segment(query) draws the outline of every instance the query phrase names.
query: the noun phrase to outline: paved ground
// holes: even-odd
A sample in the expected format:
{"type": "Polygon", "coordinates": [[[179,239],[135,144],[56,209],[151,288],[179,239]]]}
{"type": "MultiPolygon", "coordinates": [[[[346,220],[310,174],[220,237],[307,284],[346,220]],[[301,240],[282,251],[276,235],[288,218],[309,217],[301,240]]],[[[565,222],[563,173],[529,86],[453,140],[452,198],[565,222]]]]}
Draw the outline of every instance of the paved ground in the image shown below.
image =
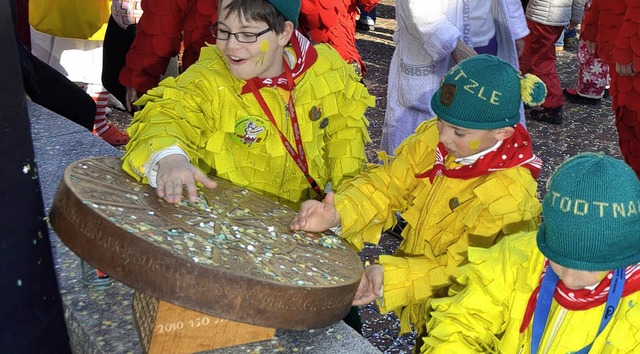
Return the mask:
{"type": "MultiPolygon", "coordinates": [[[[557,165],[567,158],[583,151],[601,151],[619,158],[620,154],[617,144],[617,134],[613,125],[613,117],[610,107],[611,101],[604,99],[600,105],[590,106],[567,103],[565,107],[565,122],[558,126],[530,121],[526,123],[534,141],[534,150],[545,162],[539,182],[539,196],[544,195],[546,181],[557,165]]],[[[386,103],[386,84],[389,64],[394,48],[392,38],[395,27],[394,0],[382,0],[377,8],[378,18],[375,31],[357,34],[359,48],[368,68],[365,81],[371,93],[377,97],[376,107],[366,114],[371,123],[370,132],[374,142],[367,147],[367,156],[371,162],[376,162],[376,151],[379,147],[380,137],[386,103]]],[[[393,314],[381,315],[374,304],[361,309],[364,326],[364,335],[372,343],[385,353],[410,353],[415,338],[412,333],[399,337],[397,319],[393,314]]],[[[575,83],[578,70],[575,45],[558,54],[558,67],[563,87],[572,87],[575,83]]],[[[398,239],[388,234],[384,234],[380,245],[368,247],[362,254],[363,259],[372,259],[380,255],[393,253],[399,243],[398,239]]],[[[115,110],[110,119],[123,128],[130,122],[130,117],[115,110]]]]}

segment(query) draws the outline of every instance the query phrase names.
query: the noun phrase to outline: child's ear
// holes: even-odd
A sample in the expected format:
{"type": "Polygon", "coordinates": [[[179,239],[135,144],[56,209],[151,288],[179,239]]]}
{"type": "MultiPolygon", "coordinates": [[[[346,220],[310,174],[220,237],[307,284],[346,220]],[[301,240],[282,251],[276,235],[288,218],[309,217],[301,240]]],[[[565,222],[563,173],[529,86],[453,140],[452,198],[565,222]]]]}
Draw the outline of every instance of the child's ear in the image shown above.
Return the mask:
{"type": "Polygon", "coordinates": [[[286,21],[285,24],[284,31],[280,34],[278,42],[280,46],[284,47],[288,45],[291,37],[294,33],[294,31],[293,22],[289,21],[286,21]]]}
{"type": "Polygon", "coordinates": [[[509,138],[513,135],[514,131],[514,127],[504,127],[495,130],[495,138],[499,141],[501,141],[509,138]]]}

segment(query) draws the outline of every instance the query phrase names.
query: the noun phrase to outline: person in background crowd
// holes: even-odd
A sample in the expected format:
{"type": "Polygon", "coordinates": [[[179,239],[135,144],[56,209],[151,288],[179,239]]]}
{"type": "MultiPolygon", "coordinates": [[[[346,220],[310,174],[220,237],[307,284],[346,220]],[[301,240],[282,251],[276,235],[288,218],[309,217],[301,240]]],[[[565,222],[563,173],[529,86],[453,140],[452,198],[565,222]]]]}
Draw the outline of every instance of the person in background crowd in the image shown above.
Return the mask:
{"type": "MultiPolygon", "coordinates": [[[[438,90],[441,78],[457,63],[466,58],[479,53],[496,55],[518,70],[518,56],[523,46],[522,38],[529,34],[520,1],[516,0],[485,0],[468,2],[460,0],[437,3],[419,0],[396,0],[397,29],[394,34],[395,50],[390,64],[387,93],[387,104],[381,140],[381,149],[391,156],[396,148],[405,138],[412,134],[421,123],[434,117],[430,102],[432,96],[438,90]]],[[[524,125],[524,110],[521,110],[521,121],[524,125]]]]}
{"type": "Polygon", "coordinates": [[[367,7],[363,6],[359,6],[360,15],[356,23],[356,28],[365,31],[375,30],[375,24],[377,16],[376,7],[368,9],[367,7]]]}
{"type": "Polygon", "coordinates": [[[531,32],[525,39],[524,52],[520,59],[520,67],[523,73],[531,73],[541,78],[547,87],[548,95],[541,107],[536,107],[530,110],[529,115],[531,119],[552,124],[561,124],[563,120],[563,113],[564,99],[556,67],[556,55],[555,44],[567,25],[571,28],[575,28],[582,20],[584,0],[530,0],[526,8],[527,26],[531,32]]]}
{"type": "MultiPolygon", "coordinates": [[[[601,100],[605,95],[606,89],[609,85],[609,66],[600,58],[596,54],[595,36],[597,36],[592,29],[593,25],[583,23],[581,27],[581,32],[579,41],[578,52],[579,67],[577,80],[575,88],[567,88],[563,89],[563,94],[568,101],[581,104],[599,104],[601,100]],[[592,38],[595,40],[588,40],[585,38],[592,38]]],[[[589,11],[592,1],[586,0],[585,7],[585,16],[589,11]]]]}
{"type": "Polygon", "coordinates": [[[640,24],[637,20],[640,15],[640,4],[632,1],[622,1],[610,2],[599,0],[593,0],[591,7],[585,16],[584,25],[593,30],[585,33],[585,39],[596,43],[596,55],[604,60],[610,69],[612,106],[615,116],[615,122],[621,151],[625,161],[631,166],[638,176],[640,176],[640,77],[637,72],[640,68],[640,54],[633,49],[640,41],[640,24]]]}
{"type": "Polygon", "coordinates": [[[105,34],[103,45],[102,72],[101,80],[104,87],[110,93],[126,108],[128,104],[126,97],[127,93],[127,88],[119,82],[119,76],[120,72],[125,65],[127,54],[136,36],[136,25],[143,13],[141,5],[141,0],[113,0],[111,3],[111,12],[105,34]]]}
{"type": "Polygon", "coordinates": [[[302,2],[298,29],[313,42],[318,43],[326,43],[330,45],[338,51],[344,60],[352,64],[358,73],[363,76],[366,70],[365,65],[357,49],[356,44],[355,31],[356,33],[355,22],[358,11],[358,7],[371,8],[375,8],[379,0],[321,0],[303,0],[302,2]]]}
{"type": "Polygon", "coordinates": [[[31,52],[31,35],[29,21],[29,4],[27,0],[17,0],[16,5],[16,28],[19,58],[24,90],[32,101],[92,131],[96,114],[96,105],[92,98],[82,89],[59,72],[36,57],[31,52]]]}
{"type": "Polygon", "coordinates": [[[32,47],[33,54],[45,63],[49,65],[83,88],[95,102],[96,108],[93,131],[97,135],[110,144],[115,146],[127,144],[128,139],[127,133],[121,131],[113,124],[109,123],[106,116],[109,93],[102,85],[101,79],[102,65],[102,41],[109,11],[108,2],[103,0],[99,1],[79,3],[72,0],[31,0],[29,10],[30,22],[33,26],[31,31],[32,47]]]}
{"type": "Polygon", "coordinates": [[[120,84],[127,88],[126,106],[129,111],[135,110],[132,103],[149,90],[157,86],[162,76],[166,71],[172,58],[178,55],[183,47],[180,72],[184,71],[198,59],[202,47],[207,43],[214,44],[216,39],[211,35],[210,27],[218,19],[218,0],[154,1],[142,0],[141,6],[144,10],[137,24],[135,37],[126,56],[125,65],[120,72],[119,77],[120,84]]]}

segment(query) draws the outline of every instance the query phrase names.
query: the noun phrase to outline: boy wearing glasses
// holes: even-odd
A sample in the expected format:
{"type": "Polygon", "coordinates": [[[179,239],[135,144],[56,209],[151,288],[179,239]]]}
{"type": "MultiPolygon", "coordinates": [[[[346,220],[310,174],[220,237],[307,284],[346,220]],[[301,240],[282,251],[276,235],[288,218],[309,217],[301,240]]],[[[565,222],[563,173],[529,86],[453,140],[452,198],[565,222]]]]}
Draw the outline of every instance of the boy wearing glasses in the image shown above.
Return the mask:
{"type": "Polygon", "coordinates": [[[197,199],[197,182],[208,188],[215,188],[216,184],[206,175],[213,174],[239,185],[295,206],[302,200],[322,195],[326,186],[331,183],[334,187],[363,170],[365,162],[364,143],[369,140],[364,110],[375,103],[351,65],[346,64],[335,50],[324,44],[314,46],[296,30],[301,1],[281,0],[222,0],[219,5],[219,21],[211,27],[218,44],[202,48],[199,60],[178,77],[166,79],[139,100],[145,108],[135,116],[129,131],[131,139],[124,157],[123,170],[156,188],[158,196],[171,203],[182,201],[184,189],[189,200],[197,199]]]}

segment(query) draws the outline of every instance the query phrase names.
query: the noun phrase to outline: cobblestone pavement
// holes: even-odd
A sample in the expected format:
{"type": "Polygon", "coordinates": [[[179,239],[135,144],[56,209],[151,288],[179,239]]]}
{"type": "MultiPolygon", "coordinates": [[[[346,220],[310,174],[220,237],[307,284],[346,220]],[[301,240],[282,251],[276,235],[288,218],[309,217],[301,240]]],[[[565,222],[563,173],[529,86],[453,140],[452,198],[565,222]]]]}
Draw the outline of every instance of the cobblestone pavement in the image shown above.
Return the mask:
{"type": "MultiPolygon", "coordinates": [[[[564,123],[556,126],[527,120],[527,126],[533,138],[535,153],[543,159],[544,165],[539,181],[539,197],[546,192],[546,181],[558,164],[577,153],[587,151],[601,151],[613,156],[620,157],[613,117],[610,99],[603,99],[600,105],[578,105],[567,102],[565,106],[564,123]]],[[[357,34],[357,45],[368,67],[365,82],[370,92],[377,97],[376,107],[367,111],[367,116],[370,121],[369,131],[373,141],[367,148],[367,156],[370,162],[377,162],[376,153],[380,143],[381,129],[384,118],[384,108],[386,104],[386,88],[388,69],[394,47],[392,37],[396,25],[394,12],[395,0],[381,0],[377,10],[376,30],[357,34]]],[[[364,324],[363,335],[373,344],[385,353],[410,353],[416,336],[412,333],[399,336],[399,327],[397,317],[393,314],[381,315],[374,304],[361,308],[361,314],[364,324]]],[[[576,47],[575,43],[558,54],[558,69],[563,87],[574,87],[577,74],[576,47]]],[[[392,254],[401,241],[390,233],[384,233],[378,246],[368,246],[361,254],[362,260],[373,260],[381,254],[392,254]]],[[[131,119],[127,114],[114,110],[109,119],[122,128],[126,127],[131,119]]]]}

